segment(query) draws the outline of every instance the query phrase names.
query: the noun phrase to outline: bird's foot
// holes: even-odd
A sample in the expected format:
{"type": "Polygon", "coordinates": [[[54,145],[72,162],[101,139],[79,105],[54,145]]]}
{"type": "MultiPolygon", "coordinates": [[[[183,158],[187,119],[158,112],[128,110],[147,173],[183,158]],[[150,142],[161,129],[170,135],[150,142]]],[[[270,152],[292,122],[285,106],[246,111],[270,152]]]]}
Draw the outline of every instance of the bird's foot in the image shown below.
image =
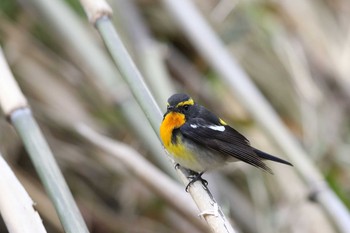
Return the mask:
{"type": "Polygon", "coordinates": [[[195,172],[191,171],[193,172],[186,178],[190,179],[190,181],[187,185],[185,189],[186,192],[188,192],[188,188],[195,182],[200,180],[205,187],[207,187],[208,183],[208,181],[202,178],[202,174],[203,176],[204,172],[199,173],[195,172]]]}
{"type": "Polygon", "coordinates": [[[180,168],[180,164],[178,163],[176,163],[174,167],[175,169],[179,169],[180,168]]]}

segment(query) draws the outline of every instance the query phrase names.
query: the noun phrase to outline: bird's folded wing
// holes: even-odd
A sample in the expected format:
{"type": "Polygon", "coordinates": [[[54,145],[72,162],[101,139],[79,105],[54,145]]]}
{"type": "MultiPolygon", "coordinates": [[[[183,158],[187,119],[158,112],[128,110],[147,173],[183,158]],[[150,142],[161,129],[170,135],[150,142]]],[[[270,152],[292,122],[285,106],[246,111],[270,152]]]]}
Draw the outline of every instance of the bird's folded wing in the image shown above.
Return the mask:
{"type": "Polygon", "coordinates": [[[236,158],[247,163],[260,168],[266,171],[271,172],[271,170],[254,151],[254,148],[251,147],[248,140],[241,134],[230,126],[226,125],[213,124],[199,118],[195,118],[186,122],[180,129],[180,130],[184,137],[200,145],[201,146],[236,158]]]}

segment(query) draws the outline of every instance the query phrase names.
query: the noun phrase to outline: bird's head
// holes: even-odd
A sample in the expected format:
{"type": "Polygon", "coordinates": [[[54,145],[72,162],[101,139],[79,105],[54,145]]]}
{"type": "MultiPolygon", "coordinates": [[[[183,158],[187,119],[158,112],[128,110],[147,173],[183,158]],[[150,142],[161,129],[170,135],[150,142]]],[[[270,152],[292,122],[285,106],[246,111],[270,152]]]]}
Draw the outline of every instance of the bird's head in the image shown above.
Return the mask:
{"type": "Polygon", "coordinates": [[[194,101],[189,95],[185,94],[173,94],[168,100],[167,107],[167,111],[164,116],[166,116],[168,113],[175,112],[181,113],[187,116],[190,114],[195,107],[196,106],[194,101]]]}

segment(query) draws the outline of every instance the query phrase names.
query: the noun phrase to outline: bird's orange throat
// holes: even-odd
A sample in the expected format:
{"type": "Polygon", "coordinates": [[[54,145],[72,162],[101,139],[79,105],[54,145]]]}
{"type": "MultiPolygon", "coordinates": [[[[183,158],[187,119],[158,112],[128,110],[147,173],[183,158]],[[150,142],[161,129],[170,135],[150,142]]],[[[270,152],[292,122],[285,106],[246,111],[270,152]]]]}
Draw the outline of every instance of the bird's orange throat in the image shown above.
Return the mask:
{"type": "MultiPolygon", "coordinates": [[[[181,113],[177,112],[169,112],[164,118],[162,123],[160,127],[160,134],[163,144],[166,149],[172,156],[175,161],[185,167],[190,168],[195,170],[197,162],[196,163],[196,158],[192,153],[192,152],[188,150],[182,141],[180,136],[178,135],[174,143],[173,139],[173,131],[176,129],[181,127],[186,122],[185,115],[181,113]]],[[[201,168],[196,170],[201,171],[201,168]]]]}
{"type": "Polygon", "coordinates": [[[164,118],[160,127],[160,135],[162,140],[165,147],[167,147],[170,145],[172,137],[172,133],[174,129],[181,127],[185,122],[185,115],[181,113],[177,112],[169,112],[164,118]]]}

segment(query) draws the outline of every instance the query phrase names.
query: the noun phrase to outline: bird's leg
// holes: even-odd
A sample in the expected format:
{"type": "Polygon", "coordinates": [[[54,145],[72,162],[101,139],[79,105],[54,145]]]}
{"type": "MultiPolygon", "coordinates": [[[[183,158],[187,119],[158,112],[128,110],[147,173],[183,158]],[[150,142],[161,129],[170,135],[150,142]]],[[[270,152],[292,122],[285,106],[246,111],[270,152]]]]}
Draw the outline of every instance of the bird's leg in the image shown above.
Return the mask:
{"type": "Polygon", "coordinates": [[[188,192],[188,188],[195,182],[199,180],[200,180],[205,187],[207,187],[208,183],[207,180],[203,179],[202,176],[205,173],[203,172],[197,173],[197,172],[190,170],[191,173],[190,174],[187,178],[191,180],[190,181],[187,185],[185,189],[186,191],[187,192],[188,192]]]}

